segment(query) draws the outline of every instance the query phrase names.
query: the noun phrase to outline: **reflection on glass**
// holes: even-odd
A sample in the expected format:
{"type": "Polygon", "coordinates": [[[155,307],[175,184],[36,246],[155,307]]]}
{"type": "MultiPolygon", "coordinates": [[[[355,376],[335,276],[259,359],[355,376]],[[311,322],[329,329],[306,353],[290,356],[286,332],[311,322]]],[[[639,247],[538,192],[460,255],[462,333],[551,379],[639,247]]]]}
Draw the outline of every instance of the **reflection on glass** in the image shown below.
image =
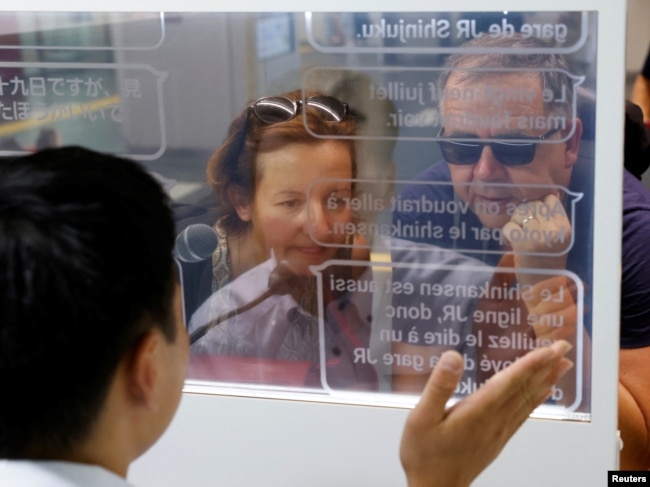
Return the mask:
{"type": "Polygon", "coordinates": [[[48,146],[77,144],[138,159],[157,176],[170,194],[179,232],[177,255],[183,283],[186,317],[193,344],[189,382],[212,392],[237,385],[242,393],[292,394],[296,397],[383,404],[411,403],[443,350],[456,348],[465,356],[465,374],[456,394],[460,397],[477,389],[487,378],[529,350],[561,337],[573,342],[574,371],[539,411],[549,417],[590,419],[593,164],[595,96],[596,14],[580,12],[302,13],[198,13],[194,14],[6,13],[0,15],[0,155],[7,156],[48,146]]]}
{"type": "MultiPolygon", "coordinates": [[[[354,191],[353,179],[356,169],[354,141],[345,137],[355,135],[355,124],[345,105],[335,98],[312,93],[302,101],[302,92],[294,91],[277,97],[261,99],[248,107],[232,122],[226,142],[212,156],[208,165],[208,175],[220,202],[223,214],[214,225],[220,241],[212,265],[212,294],[191,317],[188,328],[194,341],[192,348],[194,355],[231,355],[292,362],[304,376],[295,385],[313,387],[320,383],[319,358],[322,351],[316,316],[319,302],[316,292],[316,280],[310,268],[331,259],[350,259],[356,236],[333,233],[335,224],[352,222],[353,212],[349,204],[354,191]],[[265,296],[255,307],[233,313],[225,321],[220,316],[259,296],[265,296]],[[331,137],[314,139],[312,132],[331,137]]],[[[322,337],[328,367],[336,369],[340,380],[356,387],[360,378],[344,376],[356,373],[351,344],[364,344],[368,339],[368,327],[362,323],[347,325],[340,320],[330,319],[322,337]]],[[[329,295],[321,303],[326,306],[338,299],[338,295],[329,295]]],[[[371,370],[369,376],[361,381],[372,388],[371,370]]],[[[339,276],[350,269],[342,267],[334,271],[339,276]]],[[[238,379],[234,366],[230,370],[232,380],[238,379]]],[[[289,379],[283,375],[276,380],[285,384],[289,379]]],[[[269,372],[264,375],[273,382],[269,372]]]]}

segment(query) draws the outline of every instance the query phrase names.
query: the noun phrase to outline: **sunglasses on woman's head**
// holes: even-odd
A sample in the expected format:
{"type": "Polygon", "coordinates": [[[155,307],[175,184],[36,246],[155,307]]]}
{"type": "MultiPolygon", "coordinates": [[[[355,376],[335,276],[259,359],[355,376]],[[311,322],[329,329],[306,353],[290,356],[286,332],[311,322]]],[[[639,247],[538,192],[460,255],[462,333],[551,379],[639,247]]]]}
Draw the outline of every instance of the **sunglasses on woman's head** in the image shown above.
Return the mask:
{"type": "Polygon", "coordinates": [[[443,140],[438,142],[443,156],[446,161],[452,164],[459,165],[471,165],[475,164],[479,161],[484,147],[489,145],[495,158],[502,164],[508,166],[518,166],[530,164],[534,160],[536,149],[539,141],[546,139],[560,130],[559,128],[554,128],[535,138],[522,138],[522,142],[485,142],[449,141],[443,140]]]}
{"type": "Polygon", "coordinates": [[[296,117],[301,107],[305,105],[314,109],[328,122],[340,122],[346,119],[349,114],[349,109],[347,104],[331,96],[314,96],[303,100],[294,100],[284,97],[267,97],[261,98],[248,107],[249,112],[253,112],[260,121],[269,124],[279,123],[288,121],[296,117]]]}

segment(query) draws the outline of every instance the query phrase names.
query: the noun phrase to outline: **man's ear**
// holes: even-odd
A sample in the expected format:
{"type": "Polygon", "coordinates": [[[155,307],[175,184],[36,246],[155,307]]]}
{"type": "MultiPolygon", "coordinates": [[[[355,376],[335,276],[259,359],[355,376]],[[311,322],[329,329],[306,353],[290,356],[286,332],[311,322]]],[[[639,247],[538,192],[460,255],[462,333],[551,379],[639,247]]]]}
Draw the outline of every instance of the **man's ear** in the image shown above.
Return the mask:
{"type": "Polygon", "coordinates": [[[572,123],[572,131],[569,137],[566,141],[565,154],[566,154],[565,161],[565,165],[567,169],[572,167],[576,162],[578,158],[581,138],[583,131],[582,123],[579,118],[575,118],[572,123]]]}
{"type": "Polygon", "coordinates": [[[156,409],[158,406],[158,390],[160,386],[160,381],[165,379],[160,369],[161,365],[160,361],[163,355],[161,350],[164,340],[162,333],[157,330],[153,329],[145,333],[133,348],[128,366],[128,389],[131,399],[135,402],[141,404],[150,409],[156,409]]]}
{"type": "Polygon", "coordinates": [[[252,212],[250,199],[248,195],[247,196],[242,188],[236,186],[232,186],[227,189],[228,196],[241,221],[248,222],[252,220],[252,212]]]}

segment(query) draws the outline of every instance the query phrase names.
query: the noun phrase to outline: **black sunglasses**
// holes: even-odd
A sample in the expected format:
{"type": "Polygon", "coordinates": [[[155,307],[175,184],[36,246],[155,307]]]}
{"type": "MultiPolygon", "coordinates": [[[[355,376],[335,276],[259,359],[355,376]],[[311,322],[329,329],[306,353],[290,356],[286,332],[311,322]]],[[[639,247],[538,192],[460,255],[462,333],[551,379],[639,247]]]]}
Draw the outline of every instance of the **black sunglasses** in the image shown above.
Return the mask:
{"type": "MultiPolygon", "coordinates": [[[[532,162],[535,156],[536,149],[539,141],[546,139],[560,130],[559,128],[554,128],[535,138],[526,138],[522,137],[522,142],[478,142],[438,141],[443,156],[446,161],[452,164],[459,165],[469,165],[476,164],[481,156],[484,146],[489,146],[496,159],[502,164],[508,166],[519,166],[528,164],[532,162]]],[[[442,135],[442,129],[439,134],[442,135]]]]}
{"type": "Polygon", "coordinates": [[[316,109],[323,118],[329,122],[341,122],[347,118],[350,112],[347,104],[331,96],[315,96],[302,100],[294,100],[284,97],[267,97],[261,98],[248,107],[249,113],[253,112],[257,117],[261,121],[268,124],[274,124],[288,121],[296,117],[300,109],[304,105],[316,109]]]}

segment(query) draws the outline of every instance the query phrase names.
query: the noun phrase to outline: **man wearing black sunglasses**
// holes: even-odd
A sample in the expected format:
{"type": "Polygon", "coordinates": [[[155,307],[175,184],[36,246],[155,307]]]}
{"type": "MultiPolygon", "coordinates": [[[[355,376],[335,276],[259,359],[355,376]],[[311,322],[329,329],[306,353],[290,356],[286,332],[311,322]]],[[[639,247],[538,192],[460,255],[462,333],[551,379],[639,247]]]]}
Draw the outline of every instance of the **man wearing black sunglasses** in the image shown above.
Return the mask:
{"type": "MultiPolygon", "coordinates": [[[[582,213],[572,221],[571,191],[585,195],[589,191],[573,188],[574,180],[586,185],[589,178],[573,177],[578,162],[583,125],[576,112],[574,79],[563,56],[541,41],[521,36],[498,37],[485,35],[465,44],[460,52],[449,57],[436,83],[440,129],[434,135],[444,161],[432,166],[415,178],[419,183],[406,187],[399,196],[402,201],[452,202],[457,210],[444,213],[420,211],[398,211],[393,217],[404,227],[436,226],[447,230],[439,238],[425,242],[465,252],[493,266],[522,269],[515,274],[517,285],[541,287],[548,275],[531,271],[539,269],[563,271],[568,268],[589,283],[588,251],[568,252],[576,239],[589,240],[581,231],[589,228],[591,220],[582,213]]],[[[511,341],[516,338],[516,328],[497,326],[489,334],[511,341]]],[[[489,355],[500,354],[495,360],[510,360],[516,357],[516,350],[492,350],[484,351],[489,355]]],[[[480,300],[476,305],[480,314],[495,306],[500,313],[504,305],[480,300]]],[[[576,317],[575,301],[567,299],[562,303],[568,315],[576,317]]],[[[539,340],[547,334],[527,326],[526,337],[539,340]]],[[[527,308],[528,316],[535,316],[539,311],[527,308]]],[[[567,325],[563,328],[567,334],[576,330],[567,325]]],[[[575,384],[567,385],[566,390],[575,390],[575,384]]],[[[506,278],[506,274],[495,274],[495,278],[506,278]]],[[[583,201],[581,209],[588,209],[588,204],[583,201]]],[[[507,287],[506,282],[493,284],[507,287]]],[[[573,319],[571,326],[580,323],[573,319]]]]}
{"type": "MultiPolygon", "coordinates": [[[[564,257],[548,258],[565,250],[570,246],[571,225],[561,203],[567,203],[564,188],[569,188],[574,167],[577,162],[583,123],[574,114],[573,85],[563,58],[559,54],[515,55],[507,54],[455,55],[448,60],[448,70],[441,75],[438,84],[442,99],[440,105],[442,124],[439,145],[447,166],[456,198],[461,199],[481,222],[479,227],[472,225],[472,237],[484,247],[501,248],[510,244],[517,250],[544,253],[541,259],[532,259],[526,263],[533,267],[565,268],[564,257]],[[511,233],[535,230],[546,237],[542,239],[507,238],[511,233]],[[480,226],[500,231],[480,233],[480,226]]],[[[514,50],[539,47],[537,40],[488,38],[479,42],[484,49],[514,50]]]]}
{"type": "MultiPolygon", "coordinates": [[[[568,203],[566,188],[571,188],[577,178],[572,178],[578,159],[583,126],[575,111],[574,81],[569,74],[567,62],[561,55],[540,49],[548,46],[532,38],[483,36],[463,46],[478,54],[458,54],[450,56],[437,82],[441,128],[436,138],[445,163],[434,165],[415,178],[421,181],[453,182],[448,186],[412,185],[401,194],[402,199],[416,200],[424,196],[434,200],[460,200],[468,211],[449,216],[451,225],[464,229],[464,238],[434,243],[474,252],[484,252],[480,257],[492,266],[498,264],[503,250],[510,245],[529,254],[530,260],[525,263],[531,267],[566,268],[566,258],[562,255],[571,244],[572,227],[563,205],[568,203]],[[517,236],[534,231],[538,239],[508,238],[514,231],[517,236]]],[[[404,224],[425,223],[428,218],[437,218],[440,225],[440,215],[432,215],[398,212],[395,218],[404,224]]]]}
{"type": "MultiPolygon", "coordinates": [[[[516,251],[536,252],[540,255],[518,256],[517,267],[540,269],[565,267],[587,282],[591,281],[591,228],[593,224],[593,180],[594,98],[585,90],[573,89],[566,62],[561,55],[545,49],[537,40],[516,38],[501,39],[484,36],[469,47],[492,49],[489,54],[462,54],[450,57],[447,70],[437,82],[443,98],[440,105],[443,128],[439,133],[439,144],[444,161],[429,168],[416,179],[430,181],[449,181],[449,186],[429,185],[434,199],[456,199],[468,203],[466,214],[453,215],[451,225],[483,229],[463,241],[437,242],[467,251],[493,265],[503,264],[503,251],[510,246],[516,251]],[[535,242],[508,238],[526,231],[549,235],[549,240],[535,242]],[[491,100],[468,100],[469,95],[490,92],[491,100]],[[583,197],[572,207],[568,190],[583,197]]],[[[621,453],[621,466],[626,469],[647,469],[650,465],[647,437],[650,427],[644,419],[650,410],[650,399],[646,370],[650,349],[647,315],[648,287],[640,276],[649,274],[644,245],[639,237],[645,234],[642,215],[650,197],[640,183],[627,171],[625,177],[623,232],[623,279],[621,309],[621,348],[619,386],[619,426],[625,447],[621,453]]],[[[628,153],[641,154],[626,129],[625,162],[627,168],[628,153]]],[[[401,198],[421,198],[423,185],[413,186],[402,193],[401,198]]],[[[404,223],[426,220],[426,216],[402,213],[395,216],[404,223]]],[[[589,329],[590,289],[585,287],[584,325],[589,329]]]]}

